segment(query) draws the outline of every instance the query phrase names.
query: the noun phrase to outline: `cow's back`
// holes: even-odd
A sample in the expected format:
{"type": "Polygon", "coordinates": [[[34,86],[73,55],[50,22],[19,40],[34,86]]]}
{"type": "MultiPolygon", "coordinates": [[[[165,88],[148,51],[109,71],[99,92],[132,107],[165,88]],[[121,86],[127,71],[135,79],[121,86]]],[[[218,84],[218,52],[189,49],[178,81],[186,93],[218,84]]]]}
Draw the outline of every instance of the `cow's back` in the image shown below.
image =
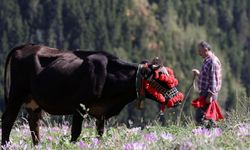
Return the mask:
{"type": "Polygon", "coordinates": [[[78,107],[80,103],[85,104],[89,106],[106,108],[104,111],[115,109],[120,109],[127,103],[131,101],[136,97],[134,92],[131,96],[130,91],[135,91],[135,75],[137,66],[133,64],[123,61],[116,57],[108,53],[101,51],[76,51],[72,52],[68,51],[62,51],[44,46],[38,45],[26,45],[20,49],[16,50],[12,64],[12,71],[14,82],[19,88],[20,93],[24,93],[25,96],[35,100],[40,107],[51,114],[71,114],[78,107]]]}

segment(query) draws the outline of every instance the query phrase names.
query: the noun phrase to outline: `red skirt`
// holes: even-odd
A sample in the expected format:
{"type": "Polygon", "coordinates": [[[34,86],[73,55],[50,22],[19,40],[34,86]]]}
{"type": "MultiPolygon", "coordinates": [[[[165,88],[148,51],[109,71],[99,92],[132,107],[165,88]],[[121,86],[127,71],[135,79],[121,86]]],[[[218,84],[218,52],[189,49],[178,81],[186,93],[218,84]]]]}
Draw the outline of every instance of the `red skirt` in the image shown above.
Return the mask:
{"type": "MultiPolygon", "coordinates": [[[[206,118],[204,119],[212,119],[216,121],[218,121],[220,119],[224,119],[223,114],[222,116],[221,110],[216,100],[213,100],[208,106],[208,107],[205,111],[204,117],[206,118]]],[[[192,106],[194,106],[196,108],[204,108],[207,104],[204,96],[200,96],[200,97],[192,101],[192,106]]]]}

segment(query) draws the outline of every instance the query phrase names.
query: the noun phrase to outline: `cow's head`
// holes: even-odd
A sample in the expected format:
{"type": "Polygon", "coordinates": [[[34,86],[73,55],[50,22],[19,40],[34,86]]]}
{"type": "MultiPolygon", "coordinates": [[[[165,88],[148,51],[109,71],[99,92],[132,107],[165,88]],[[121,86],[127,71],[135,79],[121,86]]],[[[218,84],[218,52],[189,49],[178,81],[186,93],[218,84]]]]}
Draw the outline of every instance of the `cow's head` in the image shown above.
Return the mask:
{"type": "Polygon", "coordinates": [[[149,62],[145,62],[139,65],[137,75],[137,79],[136,83],[137,89],[137,95],[140,103],[144,97],[146,97],[154,100],[164,105],[167,105],[167,107],[174,107],[176,106],[182,102],[184,97],[182,93],[177,90],[178,80],[175,78],[173,70],[167,67],[163,66],[160,60],[161,59],[155,58],[152,62],[148,63],[149,62]]]}

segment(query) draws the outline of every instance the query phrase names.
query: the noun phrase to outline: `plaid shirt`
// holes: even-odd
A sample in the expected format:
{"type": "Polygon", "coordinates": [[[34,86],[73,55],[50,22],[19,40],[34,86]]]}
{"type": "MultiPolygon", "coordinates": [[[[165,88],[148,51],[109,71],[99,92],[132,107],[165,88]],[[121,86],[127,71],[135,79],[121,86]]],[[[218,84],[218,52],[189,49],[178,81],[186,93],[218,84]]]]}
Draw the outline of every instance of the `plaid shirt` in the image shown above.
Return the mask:
{"type": "Polygon", "coordinates": [[[205,96],[208,92],[214,94],[212,95],[216,95],[219,91],[221,88],[222,79],[221,68],[221,64],[218,58],[213,54],[207,57],[206,57],[201,68],[199,77],[198,78],[198,87],[201,93],[205,94],[205,96]]]}

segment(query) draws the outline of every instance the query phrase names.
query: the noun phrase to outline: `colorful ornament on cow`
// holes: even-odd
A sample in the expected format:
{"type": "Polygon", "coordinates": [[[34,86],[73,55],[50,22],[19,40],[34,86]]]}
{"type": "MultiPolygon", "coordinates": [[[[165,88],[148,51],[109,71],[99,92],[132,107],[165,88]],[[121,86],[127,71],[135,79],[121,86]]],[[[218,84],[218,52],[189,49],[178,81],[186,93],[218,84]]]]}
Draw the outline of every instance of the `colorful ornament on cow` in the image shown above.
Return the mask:
{"type": "MultiPolygon", "coordinates": [[[[145,80],[143,82],[145,89],[161,103],[162,103],[161,110],[162,111],[164,111],[165,107],[166,104],[167,106],[169,108],[174,107],[183,101],[184,97],[184,96],[181,92],[177,91],[179,92],[174,96],[172,98],[168,99],[167,104],[166,101],[166,97],[159,91],[152,86],[149,81],[145,80]]],[[[154,75],[154,79],[158,80],[164,83],[171,89],[177,86],[178,84],[178,80],[175,78],[173,70],[167,67],[165,67],[168,73],[168,75],[161,73],[160,74],[158,70],[155,71],[154,75]]]]}

